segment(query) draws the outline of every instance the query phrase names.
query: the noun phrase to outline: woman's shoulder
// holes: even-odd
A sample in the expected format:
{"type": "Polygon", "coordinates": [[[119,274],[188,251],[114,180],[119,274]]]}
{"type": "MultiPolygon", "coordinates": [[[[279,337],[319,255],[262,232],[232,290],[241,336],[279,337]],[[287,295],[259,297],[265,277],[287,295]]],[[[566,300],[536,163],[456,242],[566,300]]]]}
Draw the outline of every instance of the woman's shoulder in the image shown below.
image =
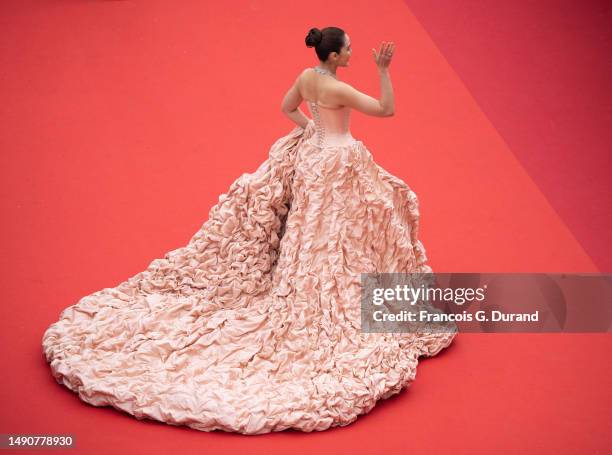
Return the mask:
{"type": "Polygon", "coordinates": [[[315,72],[314,68],[310,67],[305,67],[301,72],[299,76],[300,77],[308,76],[309,75],[315,73],[315,72]]]}

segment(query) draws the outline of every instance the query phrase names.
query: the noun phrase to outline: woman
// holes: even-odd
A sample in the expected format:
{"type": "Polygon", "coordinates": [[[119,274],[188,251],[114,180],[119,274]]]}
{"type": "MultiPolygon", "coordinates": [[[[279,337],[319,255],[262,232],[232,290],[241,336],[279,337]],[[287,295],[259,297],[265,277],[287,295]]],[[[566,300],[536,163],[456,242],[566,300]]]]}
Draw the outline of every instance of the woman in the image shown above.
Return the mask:
{"type": "MultiPolygon", "coordinates": [[[[298,108],[302,101],[306,98],[310,108],[320,106],[327,109],[353,108],[371,116],[385,117],[394,115],[394,95],[388,71],[394,49],[394,43],[382,42],[379,53],[372,49],[373,54],[381,80],[381,97],[380,101],[355,89],[348,84],[337,80],[336,71],[338,66],[347,67],[352,53],[352,48],[349,35],[339,28],[333,27],[326,27],[324,40],[322,32],[315,28],[311,29],[306,39],[307,47],[315,47],[320,62],[318,66],[305,69],[298,77],[283,99],[282,108],[283,112],[298,125],[306,128],[309,120],[298,108]],[[312,102],[314,98],[318,103],[312,102]]],[[[346,109],[342,117],[345,118],[344,130],[335,133],[349,135],[348,130],[348,117],[350,110],[346,109]]]]}
{"type": "Polygon", "coordinates": [[[187,244],[152,262],[147,269],[112,288],[97,291],[64,310],[43,336],[43,349],[55,379],[77,393],[82,400],[95,406],[110,405],[140,419],[148,418],[205,431],[219,429],[252,435],[291,428],[309,432],[347,424],[372,409],[377,401],[397,393],[414,379],[419,356],[433,356],[452,342],[455,331],[432,333],[364,333],[360,326],[360,274],[370,272],[430,272],[424,248],[418,239],[418,200],[408,186],[376,164],[364,144],[351,136],[348,119],[352,108],[373,116],[393,116],[393,94],[387,69],[395,46],[384,43],[374,57],[380,73],[383,94],[380,102],[335,79],[336,67],[347,66],[351,51],[350,37],[339,28],[311,29],[305,43],[315,48],[320,64],[303,72],[283,100],[283,111],[298,124],[289,134],[276,140],[263,164],[253,173],[240,176],[209,212],[209,218],[187,244]],[[310,121],[296,108],[302,99],[307,100],[314,119],[310,121]]]}

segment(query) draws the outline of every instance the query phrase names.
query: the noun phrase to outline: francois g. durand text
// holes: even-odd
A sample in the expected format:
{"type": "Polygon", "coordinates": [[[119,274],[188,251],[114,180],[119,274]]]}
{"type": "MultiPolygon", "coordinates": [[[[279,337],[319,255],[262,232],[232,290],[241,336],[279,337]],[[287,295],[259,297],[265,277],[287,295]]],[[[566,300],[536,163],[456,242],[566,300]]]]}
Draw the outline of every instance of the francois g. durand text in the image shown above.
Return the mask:
{"type": "Polygon", "coordinates": [[[381,310],[373,311],[373,319],[377,322],[400,322],[404,321],[413,322],[445,322],[478,321],[487,322],[491,321],[518,322],[530,322],[539,321],[539,310],[532,313],[507,313],[497,310],[485,311],[487,310],[480,310],[470,313],[464,311],[460,313],[438,313],[425,310],[405,310],[395,313],[387,313],[381,310]]]}

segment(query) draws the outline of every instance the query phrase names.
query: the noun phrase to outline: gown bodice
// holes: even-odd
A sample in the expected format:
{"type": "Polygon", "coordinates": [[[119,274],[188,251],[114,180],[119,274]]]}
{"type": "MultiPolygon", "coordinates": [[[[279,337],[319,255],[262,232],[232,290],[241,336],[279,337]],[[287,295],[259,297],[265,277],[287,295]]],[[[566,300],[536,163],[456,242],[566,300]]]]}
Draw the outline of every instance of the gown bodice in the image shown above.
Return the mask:
{"type": "Polygon", "coordinates": [[[306,100],[307,104],[310,111],[315,128],[315,132],[308,142],[311,144],[321,148],[332,146],[338,146],[349,145],[356,141],[350,131],[350,118],[351,108],[347,106],[336,108],[331,108],[322,106],[316,102],[306,100]]]}

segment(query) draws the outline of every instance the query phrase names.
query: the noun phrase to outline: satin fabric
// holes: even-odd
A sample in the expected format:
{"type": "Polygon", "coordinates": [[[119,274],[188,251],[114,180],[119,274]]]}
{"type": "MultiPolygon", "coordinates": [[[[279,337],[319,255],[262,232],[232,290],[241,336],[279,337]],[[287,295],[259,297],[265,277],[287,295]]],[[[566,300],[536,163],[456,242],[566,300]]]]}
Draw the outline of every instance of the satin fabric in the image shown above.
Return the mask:
{"type": "Polygon", "coordinates": [[[433,356],[452,342],[456,331],[424,333],[362,333],[360,329],[360,272],[430,272],[424,247],[418,238],[419,214],[417,197],[407,184],[377,165],[364,143],[346,135],[343,143],[326,143],[315,136],[323,125],[311,120],[306,128],[297,127],[271,145],[268,157],[255,172],[237,177],[187,244],[152,261],[147,269],[113,287],[92,293],[62,311],[58,321],[47,327],[41,343],[54,378],[77,394],[81,400],[95,406],[111,405],[140,419],[147,418],[204,431],[221,430],[253,435],[292,428],[308,432],[347,425],[374,407],[377,401],[398,393],[415,379],[419,356],[433,356]]]}

